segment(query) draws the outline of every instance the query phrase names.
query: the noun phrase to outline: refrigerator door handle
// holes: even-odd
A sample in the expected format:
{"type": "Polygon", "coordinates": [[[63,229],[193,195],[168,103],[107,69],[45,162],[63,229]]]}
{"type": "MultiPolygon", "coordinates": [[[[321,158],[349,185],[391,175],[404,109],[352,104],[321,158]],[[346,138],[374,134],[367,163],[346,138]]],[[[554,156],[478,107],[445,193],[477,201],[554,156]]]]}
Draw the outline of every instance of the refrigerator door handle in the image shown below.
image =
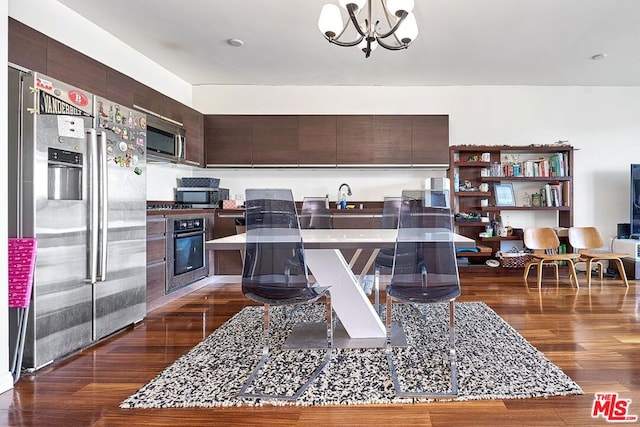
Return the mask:
{"type": "Polygon", "coordinates": [[[92,283],[96,283],[97,279],[98,261],[98,256],[99,228],[98,230],[99,214],[98,185],[98,163],[97,140],[96,129],[87,129],[89,158],[89,205],[90,209],[89,216],[89,240],[90,244],[89,257],[89,279],[92,283]]]}
{"type": "Polygon", "coordinates": [[[99,199],[100,213],[99,218],[100,246],[100,257],[98,276],[100,281],[106,281],[107,263],[108,225],[108,208],[107,197],[108,193],[107,154],[106,148],[107,144],[107,137],[105,132],[101,132],[98,141],[99,173],[99,199]]]}

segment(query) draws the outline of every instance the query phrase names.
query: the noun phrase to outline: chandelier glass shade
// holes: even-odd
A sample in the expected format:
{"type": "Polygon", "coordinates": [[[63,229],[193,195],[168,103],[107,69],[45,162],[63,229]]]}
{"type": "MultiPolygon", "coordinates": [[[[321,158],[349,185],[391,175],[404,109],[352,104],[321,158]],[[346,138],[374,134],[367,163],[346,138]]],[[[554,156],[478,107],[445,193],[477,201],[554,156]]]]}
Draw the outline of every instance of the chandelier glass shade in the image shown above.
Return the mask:
{"type": "Polygon", "coordinates": [[[318,23],[318,27],[326,39],[331,43],[345,47],[356,46],[364,52],[367,58],[378,45],[389,50],[397,50],[406,49],[418,35],[418,29],[415,16],[412,12],[414,5],[414,0],[379,0],[380,6],[378,12],[382,14],[382,18],[373,22],[373,3],[377,0],[337,0],[341,7],[347,11],[348,17],[344,22],[340,8],[334,4],[325,4],[322,8],[318,23]],[[349,41],[344,41],[349,37],[349,41]]]}

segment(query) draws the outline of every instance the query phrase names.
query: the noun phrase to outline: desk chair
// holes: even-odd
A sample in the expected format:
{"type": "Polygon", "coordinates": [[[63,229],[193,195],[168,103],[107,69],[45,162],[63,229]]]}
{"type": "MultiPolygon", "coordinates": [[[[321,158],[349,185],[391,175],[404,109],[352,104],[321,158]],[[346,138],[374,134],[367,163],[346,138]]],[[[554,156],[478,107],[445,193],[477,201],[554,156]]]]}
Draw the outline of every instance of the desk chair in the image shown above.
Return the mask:
{"type": "Polygon", "coordinates": [[[312,287],[309,283],[302,239],[300,235],[299,224],[293,196],[291,190],[246,189],[246,231],[247,235],[242,280],[242,292],[248,298],[264,305],[264,342],[262,356],[258,364],[240,390],[239,397],[280,399],[295,400],[302,394],[321,372],[330,360],[333,343],[332,327],[333,321],[328,287],[312,287]],[[254,393],[249,391],[258,375],[270,358],[270,306],[296,306],[302,304],[315,302],[324,297],[326,304],[327,339],[327,353],[322,363],[318,366],[305,383],[292,394],[276,394],[254,393]]]}
{"type": "Polygon", "coordinates": [[[591,286],[591,273],[592,263],[597,263],[601,284],[603,279],[603,265],[601,261],[607,260],[616,264],[618,272],[626,287],[629,287],[624,268],[621,258],[627,255],[622,253],[602,252],[591,252],[604,246],[604,240],[596,227],[571,227],[568,232],[569,242],[572,247],[578,251],[579,258],[575,263],[582,262],[586,263],[587,287],[591,286]]]}
{"type": "Polygon", "coordinates": [[[455,340],[454,301],[461,293],[453,236],[452,214],[450,208],[445,206],[432,206],[430,190],[420,191],[403,191],[399,217],[398,234],[395,249],[395,256],[391,281],[386,290],[386,326],[387,332],[386,355],[393,381],[396,395],[403,397],[450,398],[458,395],[455,340]],[[437,303],[448,302],[450,380],[451,384],[450,391],[442,392],[404,391],[399,382],[391,345],[392,306],[394,301],[404,303],[437,303]]]}
{"type": "Polygon", "coordinates": [[[537,276],[537,282],[538,288],[541,288],[543,266],[545,262],[553,265],[555,272],[556,283],[558,283],[558,261],[566,261],[569,268],[569,276],[571,283],[575,280],[576,288],[579,288],[574,263],[579,259],[580,255],[576,253],[557,253],[557,249],[560,245],[558,237],[554,230],[548,227],[540,228],[528,228],[524,230],[523,239],[525,246],[534,251],[532,254],[533,260],[527,263],[524,270],[523,279],[526,285],[529,272],[532,266],[538,267],[537,276]]]}

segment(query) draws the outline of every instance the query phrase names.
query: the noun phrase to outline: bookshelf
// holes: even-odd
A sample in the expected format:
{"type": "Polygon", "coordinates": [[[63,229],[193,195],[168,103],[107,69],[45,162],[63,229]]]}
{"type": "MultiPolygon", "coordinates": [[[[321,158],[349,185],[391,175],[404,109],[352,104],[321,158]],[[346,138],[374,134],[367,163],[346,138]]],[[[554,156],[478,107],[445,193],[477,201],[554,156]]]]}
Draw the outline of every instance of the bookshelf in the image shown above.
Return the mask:
{"type": "Polygon", "coordinates": [[[500,145],[459,145],[450,147],[450,165],[448,174],[451,184],[451,205],[455,213],[454,225],[457,233],[474,238],[482,252],[460,252],[459,256],[468,257],[472,263],[482,263],[507,246],[522,246],[522,239],[518,230],[544,222],[546,226],[567,228],[573,226],[573,146],[552,144],[522,146],[500,145]],[[481,237],[481,233],[498,220],[513,228],[508,236],[493,235],[489,237],[481,237]],[[504,194],[509,195],[511,188],[513,196],[504,199],[504,194]],[[500,197],[496,200],[496,188],[500,197]],[[513,217],[512,221],[504,219],[513,217]]]}

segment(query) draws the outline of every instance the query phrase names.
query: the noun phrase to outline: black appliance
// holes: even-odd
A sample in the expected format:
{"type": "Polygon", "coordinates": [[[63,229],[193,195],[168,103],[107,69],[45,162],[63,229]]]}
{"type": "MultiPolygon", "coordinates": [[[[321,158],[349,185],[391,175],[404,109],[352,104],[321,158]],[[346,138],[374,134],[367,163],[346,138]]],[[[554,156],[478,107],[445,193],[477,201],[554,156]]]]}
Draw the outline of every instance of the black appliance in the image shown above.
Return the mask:
{"type": "Polygon", "coordinates": [[[198,187],[178,187],[176,190],[176,203],[185,204],[189,204],[194,208],[221,208],[223,200],[229,200],[229,190],[224,188],[198,187]]]}
{"type": "Polygon", "coordinates": [[[205,240],[205,226],[204,218],[200,217],[181,217],[183,218],[168,220],[167,247],[167,269],[166,294],[207,276],[208,269],[206,253],[204,248],[205,240]]]}
{"type": "Polygon", "coordinates": [[[635,239],[640,239],[640,164],[631,164],[630,201],[630,238],[635,239]]]}
{"type": "Polygon", "coordinates": [[[630,223],[621,223],[617,224],[617,239],[628,239],[630,236],[630,223]]]}

